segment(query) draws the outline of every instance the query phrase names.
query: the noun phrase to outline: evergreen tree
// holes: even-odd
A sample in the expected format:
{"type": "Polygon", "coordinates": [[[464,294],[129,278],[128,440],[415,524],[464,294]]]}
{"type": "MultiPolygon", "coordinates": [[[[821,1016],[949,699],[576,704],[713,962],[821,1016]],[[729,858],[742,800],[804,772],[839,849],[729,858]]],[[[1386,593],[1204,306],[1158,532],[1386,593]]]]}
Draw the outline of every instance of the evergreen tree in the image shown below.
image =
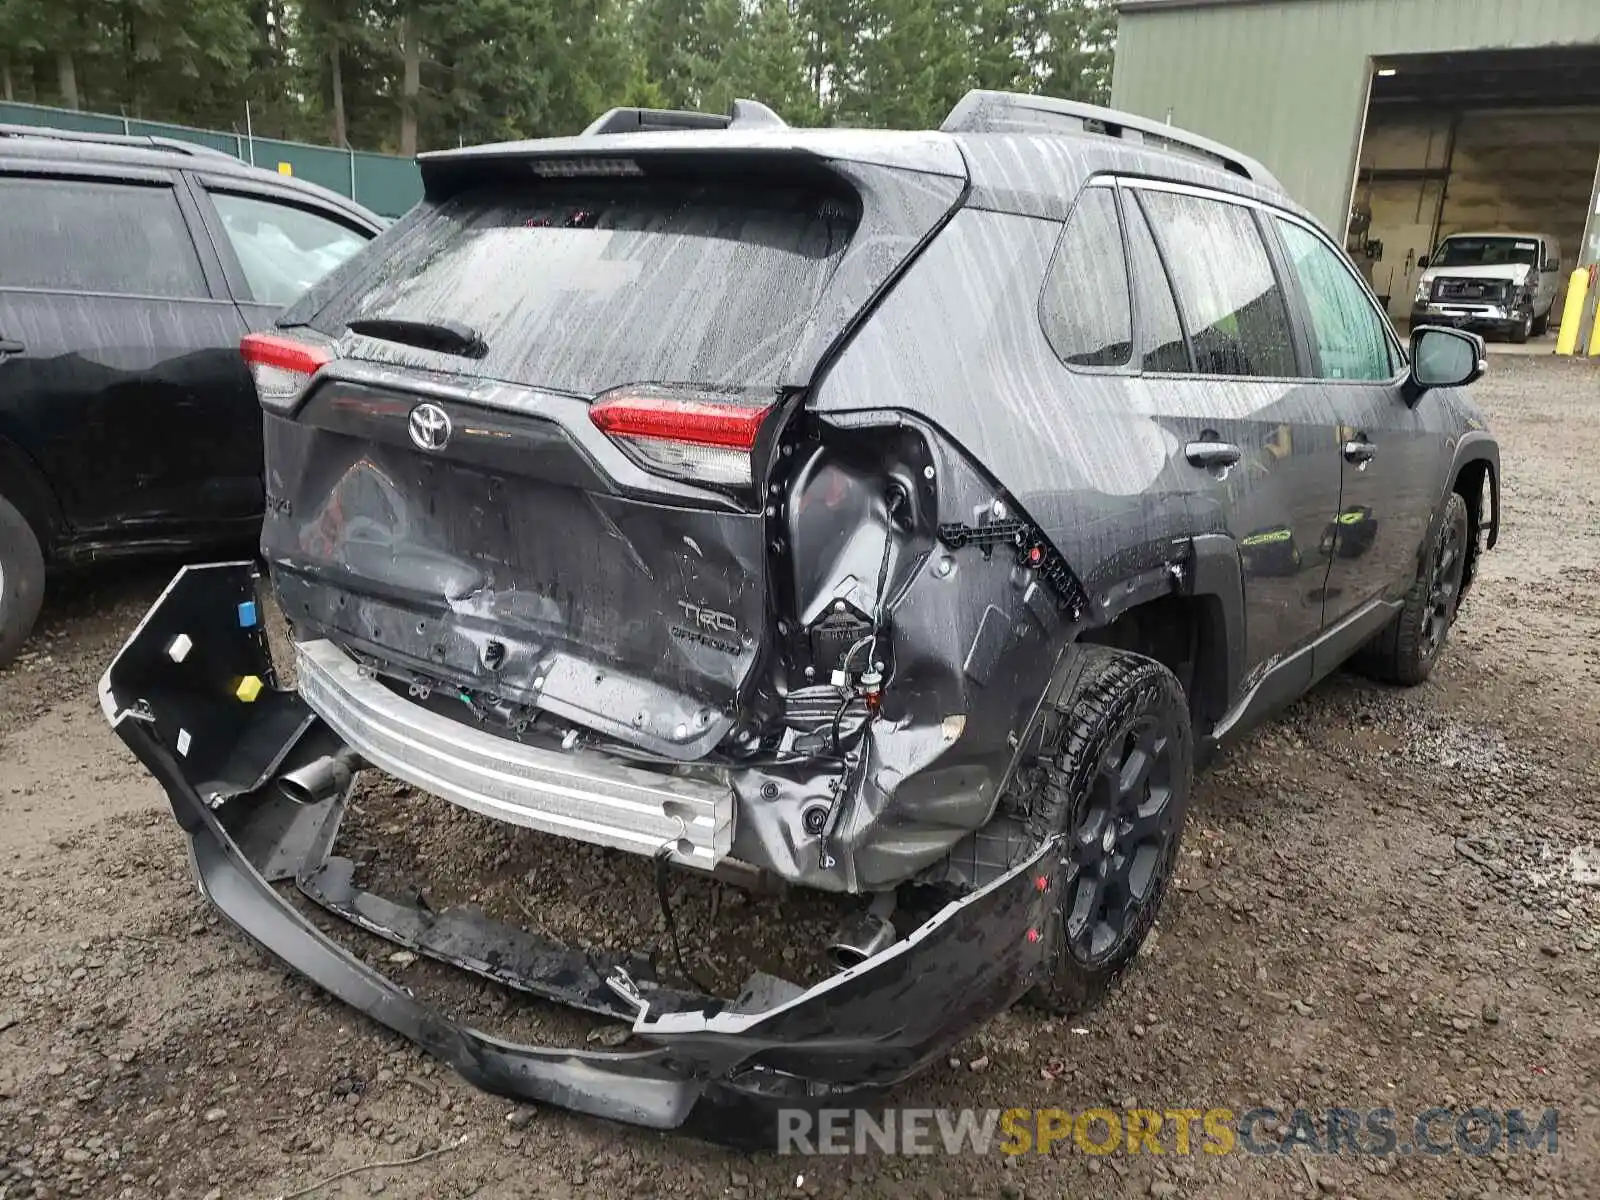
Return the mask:
{"type": "Polygon", "coordinates": [[[966,89],[983,86],[1105,101],[1116,29],[1113,0],[352,0],[0,0],[0,93],[6,98],[243,131],[247,103],[255,132],[401,153],[457,144],[575,132],[608,107],[631,104],[725,112],[736,97],[763,100],[794,125],[833,124],[920,128],[936,126],[966,89]]]}

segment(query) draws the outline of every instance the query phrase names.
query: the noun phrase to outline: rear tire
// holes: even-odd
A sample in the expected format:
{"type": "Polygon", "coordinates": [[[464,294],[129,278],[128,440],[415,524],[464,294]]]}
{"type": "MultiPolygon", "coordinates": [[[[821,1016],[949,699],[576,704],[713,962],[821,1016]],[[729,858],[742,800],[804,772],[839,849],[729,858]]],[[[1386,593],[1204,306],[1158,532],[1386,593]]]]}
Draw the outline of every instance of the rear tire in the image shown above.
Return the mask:
{"type": "Polygon", "coordinates": [[[33,627],[43,600],[45,572],[42,548],[30,525],[14,505],[0,495],[0,668],[12,661],[33,627]]]}
{"type": "Polygon", "coordinates": [[[1078,645],[1034,769],[1026,773],[1028,828],[1036,843],[1060,835],[1060,852],[1053,864],[1056,898],[1043,981],[1026,996],[1029,1003],[1062,1016],[1093,1008],[1135,956],[1154,922],[1176,863],[1192,784],[1193,746],[1186,698],[1177,677],[1155,660],[1109,647],[1078,645]]]}
{"type": "Polygon", "coordinates": [[[1401,611],[1355,658],[1353,665],[1369,678],[1411,687],[1427,679],[1443,648],[1458,611],[1470,529],[1466,502],[1459,493],[1451,492],[1445,504],[1435,538],[1418,577],[1407,594],[1401,611]]]}

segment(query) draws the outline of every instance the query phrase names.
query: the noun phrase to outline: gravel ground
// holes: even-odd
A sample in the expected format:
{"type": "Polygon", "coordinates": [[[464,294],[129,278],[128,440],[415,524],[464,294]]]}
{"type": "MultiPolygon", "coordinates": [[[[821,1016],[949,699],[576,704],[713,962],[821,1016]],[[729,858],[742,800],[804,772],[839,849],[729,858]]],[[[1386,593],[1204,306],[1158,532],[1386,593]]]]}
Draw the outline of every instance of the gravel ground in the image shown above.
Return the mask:
{"type": "MultiPolygon", "coordinates": [[[[1206,773],[1197,789],[1180,877],[1149,950],[1104,1007],[1072,1026],[1020,1009],[997,1019],[939,1069],[900,1091],[908,1107],[1392,1107],[1406,1119],[1434,1105],[1560,1110],[1559,1154],[1417,1157],[1086,1155],[1065,1144],[1052,1156],[798,1158],[748,1154],[486,1097],[275,964],[222,925],[195,893],[180,838],[157,789],[105,727],[94,685],[109,656],[158,592],[168,570],[120,574],[58,588],[22,661],[0,675],[0,910],[11,918],[0,935],[0,1196],[283,1197],[345,1169],[444,1151],[422,1162],[365,1171],[316,1190],[316,1196],[1204,1196],[1477,1197],[1507,1195],[1600,1196],[1600,894],[1596,879],[1600,637],[1600,372],[1582,363],[1502,357],[1477,393],[1502,441],[1508,482],[1503,536],[1431,682],[1407,693],[1337,675],[1206,773]]],[[[498,908],[530,901],[568,936],[661,938],[641,864],[572,848],[494,826],[383,784],[363,788],[349,837],[385,839],[377,874],[409,879],[432,861],[432,886],[498,908]]],[[[830,919],[826,901],[781,903],[686,881],[678,886],[687,939],[714,972],[743,956],[814,970],[805,947],[830,919]]],[[[593,1024],[419,963],[387,966],[412,985],[443,993],[475,1022],[529,1036],[586,1036],[593,1024]]]]}

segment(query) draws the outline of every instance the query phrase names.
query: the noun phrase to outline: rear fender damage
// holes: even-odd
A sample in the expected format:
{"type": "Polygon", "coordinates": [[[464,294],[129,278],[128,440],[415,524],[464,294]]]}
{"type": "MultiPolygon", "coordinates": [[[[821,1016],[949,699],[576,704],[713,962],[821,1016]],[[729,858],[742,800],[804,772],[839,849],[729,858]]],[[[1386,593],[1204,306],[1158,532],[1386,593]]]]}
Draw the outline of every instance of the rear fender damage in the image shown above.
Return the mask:
{"type": "Polygon", "coordinates": [[[338,739],[291,691],[279,690],[257,613],[254,569],[246,563],[182,570],[114,661],[101,682],[101,706],[121,738],[161,783],[187,836],[200,886],[216,906],[251,938],[331,992],[429,1051],[485,1090],[659,1128],[679,1128],[734,1141],[767,1137],[777,1107],[871,1099],[947,1051],[954,1041],[1033,985],[1050,942],[1055,885],[1039,869],[1056,845],[1048,841],[989,884],[949,903],[892,948],[807,990],[758,974],[737,999],[715,1000],[660,983],[643,956],[579,951],[497,924],[470,910],[433,911],[383,898],[354,885],[351,864],[332,852],[349,785],[309,804],[298,804],[274,785],[277,778],[341,748],[338,739]],[[380,974],[318,930],[276,885],[292,879],[307,897],[360,926],[426,954],[534,994],[632,1021],[632,1033],[649,1047],[632,1053],[517,1045],[452,1020],[380,974]]]}
{"type": "Polygon", "coordinates": [[[781,655],[770,692],[757,689],[757,709],[783,708],[790,723],[837,753],[788,768],[756,767],[729,772],[739,805],[734,857],[809,886],[831,891],[872,892],[892,887],[941,861],[960,840],[989,821],[1056,658],[1086,608],[1078,581],[1024,515],[937,431],[900,413],[856,413],[817,422],[783,447],[793,464],[775,476],[769,515],[779,532],[768,540],[781,655]],[[869,684],[868,673],[882,682],[857,736],[849,724],[849,690],[869,684]],[[820,707],[794,710],[820,696],[820,707]]]}

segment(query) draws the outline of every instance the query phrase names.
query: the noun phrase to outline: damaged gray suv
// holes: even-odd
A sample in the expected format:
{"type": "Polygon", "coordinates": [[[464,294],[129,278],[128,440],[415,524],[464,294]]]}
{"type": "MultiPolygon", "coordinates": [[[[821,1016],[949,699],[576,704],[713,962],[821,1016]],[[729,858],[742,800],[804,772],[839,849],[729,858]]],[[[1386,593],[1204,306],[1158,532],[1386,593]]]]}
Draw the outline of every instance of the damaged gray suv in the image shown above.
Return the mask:
{"type": "Polygon", "coordinates": [[[776,1107],[869,1097],[916,1072],[996,1011],[1025,995],[1061,1013],[1091,1005],[1140,948],[1175,869],[1196,763],[1346,661],[1405,685],[1427,677],[1499,520],[1499,450],[1461,391],[1483,371],[1482,341],[1460,330],[1417,328],[1405,347],[1344,255],[1258,164],[1214,143],[1112,111],[1034,97],[971,93],[937,132],[798,131],[749,101],[726,117],[617,109],[579,136],[424,155],[422,204],[243,346],[265,413],[265,563],[293,642],[293,687],[270,659],[255,567],[231,563],[183,571],[120,654],[101,685],[106,715],[169,793],[207,895],[246,933],[326,988],[493,1090],[624,1120],[728,1135],[776,1107]],[[629,948],[577,949],[482,916],[368,891],[334,845],[354,774],[385,771],[444,803],[558,837],[631,851],[670,869],[777,881],[861,898],[825,951],[834,971],[809,987],[758,972],[738,996],[711,996],[629,948]],[[630,1022],[638,1051],[512,1045],[435,1010],[331,939],[305,915],[304,899],[391,941],[527,992],[630,1022]]]}

